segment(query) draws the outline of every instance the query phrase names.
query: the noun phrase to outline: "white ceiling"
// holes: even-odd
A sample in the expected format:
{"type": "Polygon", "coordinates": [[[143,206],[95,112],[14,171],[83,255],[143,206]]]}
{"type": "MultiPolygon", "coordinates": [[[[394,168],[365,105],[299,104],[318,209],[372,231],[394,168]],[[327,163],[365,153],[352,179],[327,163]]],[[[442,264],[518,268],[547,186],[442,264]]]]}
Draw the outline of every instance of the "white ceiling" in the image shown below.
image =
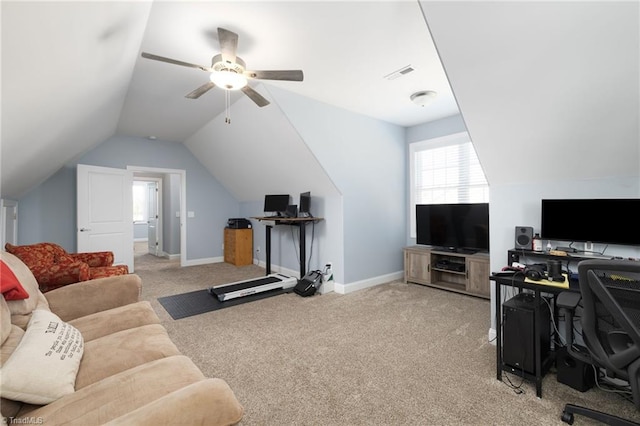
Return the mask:
{"type": "Polygon", "coordinates": [[[224,110],[222,91],[214,89],[194,101],[183,96],[208,80],[205,72],[141,58],[142,51],[204,65],[219,51],[216,30],[220,26],[239,33],[238,53],[252,69],[303,69],[304,82],[263,82],[256,88],[267,97],[271,86],[406,127],[459,113],[424,19],[426,15],[468,128],[491,184],[561,179],[637,176],[640,169],[639,107],[640,41],[638,1],[621,2],[421,1],[407,0],[374,1],[142,2],[138,1],[70,2],[0,1],[2,16],[1,197],[18,198],[77,157],[114,135],[153,136],[169,141],[185,141],[224,110]],[[424,109],[408,101],[412,92],[431,89],[440,93],[435,103],[424,109]],[[416,71],[388,82],[382,77],[410,64],[416,71]]]}
{"type": "MultiPolygon", "coordinates": [[[[208,80],[208,74],[199,70],[140,58],[142,51],[197,64],[210,65],[211,57],[220,52],[216,28],[223,27],[239,34],[238,54],[250,70],[303,69],[304,82],[261,81],[329,104],[403,126],[410,126],[457,114],[458,110],[417,0],[388,1],[351,1],[163,2],[44,2],[2,1],[2,197],[17,197],[52,174],[67,162],[115,134],[146,137],[152,135],[163,140],[182,142],[224,110],[224,93],[216,87],[197,100],[185,99],[185,95],[208,80]],[[440,95],[429,107],[418,107],[409,100],[411,93],[432,89],[440,95]],[[392,81],[384,76],[409,65],[416,70],[392,81]],[[29,163],[29,174],[19,170],[29,163]]],[[[234,91],[232,102],[245,95],[234,91]]]]}

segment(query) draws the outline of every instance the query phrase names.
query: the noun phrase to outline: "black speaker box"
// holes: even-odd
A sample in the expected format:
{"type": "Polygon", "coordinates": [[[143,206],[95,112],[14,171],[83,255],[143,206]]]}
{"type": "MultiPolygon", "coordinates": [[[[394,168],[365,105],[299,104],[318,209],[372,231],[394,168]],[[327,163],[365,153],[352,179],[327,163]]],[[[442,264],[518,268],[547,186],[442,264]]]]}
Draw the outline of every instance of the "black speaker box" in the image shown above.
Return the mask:
{"type": "Polygon", "coordinates": [[[556,359],[557,381],[573,388],[581,392],[584,392],[590,389],[594,386],[595,382],[593,367],[589,364],[573,358],[567,351],[566,347],[562,347],[557,350],[556,359]]]}
{"type": "Polygon", "coordinates": [[[550,349],[550,312],[548,306],[542,299],[536,300],[532,293],[521,293],[503,303],[503,334],[502,357],[509,370],[515,374],[520,374],[524,372],[530,374],[536,374],[535,365],[535,350],[540,351],[542,361],[548,356],[550,349]],[[536,348],[534,331],[535,307],[536,303],[540,304],[540,316],[538,324],[540,325],[540,348],[536,348]]]}
{"type": "Polygon", "coordinates": [[[516,226],[515,229],[515,248],[518,249],[532,250],[533,234],[533,228],[525,226],[516,226]]]}

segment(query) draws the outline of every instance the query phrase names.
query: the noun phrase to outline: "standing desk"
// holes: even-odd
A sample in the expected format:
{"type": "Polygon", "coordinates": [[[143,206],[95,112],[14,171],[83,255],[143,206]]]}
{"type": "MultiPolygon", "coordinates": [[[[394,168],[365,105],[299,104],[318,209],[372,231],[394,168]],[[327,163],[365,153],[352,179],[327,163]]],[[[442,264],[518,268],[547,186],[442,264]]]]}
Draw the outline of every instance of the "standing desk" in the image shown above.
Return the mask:
{"type": "MultiPolygon", "coordinates": [[[[491,275],[490,280],[496,282],[495,291],[496,333],[496,366],[497,380],[502,381],[502,372],[506,367],[502,359],[502,321],[501,288],[502,285],[532,290],[534,291],[535,299],[540,301],[541,293],[548,293],[554,295],[554,311],[553,316],[557,324],[557,312],[555,312],[555,299],[558,294],[565,291],[576,291],[569,288],[567,280],[566,287],[559,286],[558,283],[547,285],[525,280],[524,274],[520,274],[510,277],[491,275]]],[[[541,318],[540,309],[540,304],[536,303],[534,309],[534,326],[535,352],[534,356],[535,364],[535,375],[523,373],[525,378],[535,380],[536,388],[536,395],[541,398],[542,396],[542,379],[548,368],[554,360],[553,356],[549,356],[543,360],[540,352],[541,344],[541,330],[542,324],[538,324],[541,318]]]]}
{"type": "Polygon", "coordinates": [[[257,220],[265,225],[266,263],[266,275],[271,274],[271,229],[276,225],[286,225],[299,227],[299,248],[300,280],[306,275],[306,224],[313,223],[323,220],[323,218],[307,217],[286,217],[268,216],[266,217],[253,217],[251,218],[257,220]]]}

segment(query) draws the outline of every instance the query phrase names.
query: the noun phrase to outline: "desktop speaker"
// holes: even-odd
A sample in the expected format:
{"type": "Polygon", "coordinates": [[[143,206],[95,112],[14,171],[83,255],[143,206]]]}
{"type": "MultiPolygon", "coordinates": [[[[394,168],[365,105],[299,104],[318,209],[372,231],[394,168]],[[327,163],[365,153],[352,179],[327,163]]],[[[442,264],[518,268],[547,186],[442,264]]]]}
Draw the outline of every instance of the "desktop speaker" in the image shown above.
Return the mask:
{"type": "Polygon", "coordinates": [[[536,374],[535,367],[535,352],[540,352],[543,362],[550,352],[550,312],[546,303],[540,299],[536,300],[532,293],[521,293],[503,303],[503,338],[502,357],[506,370],[521,376],[523,372],[530,374],[536,374]],[[538,320],[541,346],[536,348],[534,331],[535,309],[535,304],[540,304],[539,308],[540,316],[538,320]]]}
{"type": "Polygon", "coordinates": [[[594,386],[595,382],[593,367],[589,364],[574,358],[570,355],[565,347],[560,347],[557,351],[556,358],[557,381],[573,388],[581,392],[584,392],[590,389],[594,386]]]}
{"type": "Polygon", "coordinates": [[[515,249],[523,249],[530,250],[532,249],[533,231],[533,227],[521,226],[517,226],[515,229],[515,249]]]}

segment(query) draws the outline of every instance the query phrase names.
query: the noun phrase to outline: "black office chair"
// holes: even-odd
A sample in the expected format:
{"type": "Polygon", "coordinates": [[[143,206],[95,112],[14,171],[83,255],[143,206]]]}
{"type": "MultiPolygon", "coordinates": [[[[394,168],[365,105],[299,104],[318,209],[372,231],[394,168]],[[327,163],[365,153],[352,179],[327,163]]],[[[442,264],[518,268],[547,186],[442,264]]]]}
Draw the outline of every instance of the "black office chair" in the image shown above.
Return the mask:
{"type": "MultiPolygon", "coordinates": [[[[585,260],[578,264],[580,292],[564,292],[560,294],[557,301],[558,307],[565,309],[567,351],[573,358],[605,369],[607,376],[624,380],[630,383],[634,406],[640,412],[640,261],[608,260],[585,260]],[[581,316],[582,334],[585,347],[580,346],[574,341],[573,323],[574,311],[582,299],[582,312],[581,316]]],[[[639,424],[620,417],[571,404],[566,404],[561,419],[572,425],[575,413],[612,425],[635,425],[639,424]]]]}

